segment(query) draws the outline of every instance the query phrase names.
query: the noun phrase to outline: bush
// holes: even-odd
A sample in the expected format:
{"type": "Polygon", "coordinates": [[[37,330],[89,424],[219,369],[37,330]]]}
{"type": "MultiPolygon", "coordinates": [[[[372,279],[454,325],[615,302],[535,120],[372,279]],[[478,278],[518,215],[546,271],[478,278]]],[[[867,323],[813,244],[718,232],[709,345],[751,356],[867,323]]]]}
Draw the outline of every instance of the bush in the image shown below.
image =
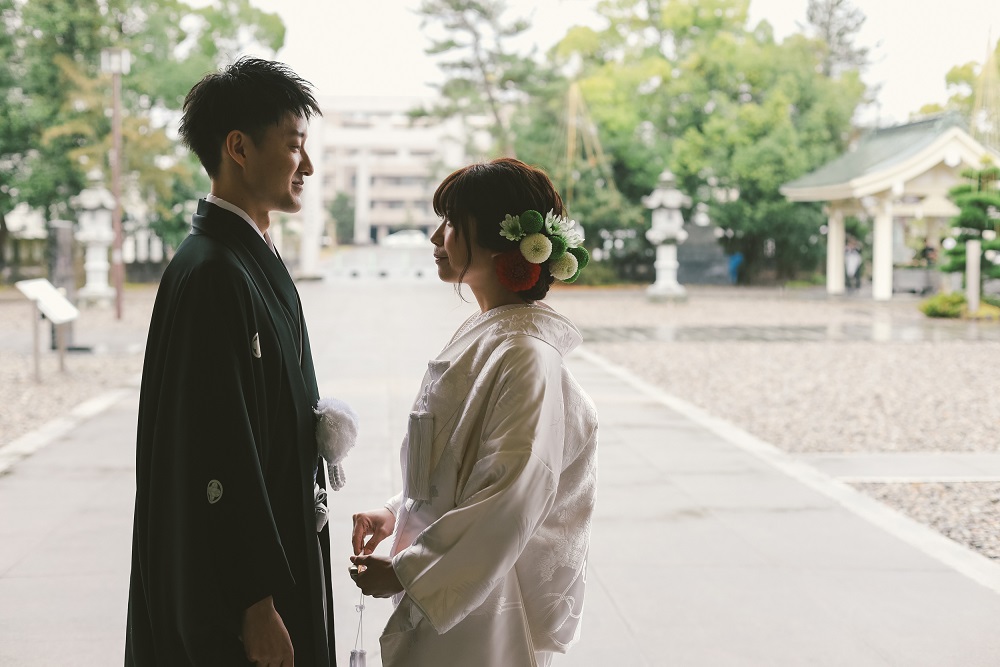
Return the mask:
{"type": "MultiPolygon", "coordinates": [[[[966,309],[966,299],[964,294],[960,292],[953,292],[948,294],[938,294],[927,299],[920,304],[919,308],[926,316],[940,318],[959,318],[969,316],[966,309]]],[[[974,315],[975,318],[984,319],[996,319],[1000,313],[1000,297],[993,295],[981,295],[980,311],[974,315]]]]}
{"type": "Polygon", "coordinates": [[[919,307],[922,312],[929,317],[942,318],[958,318],[962,316],[966,301],[964,295],[959,292],[954,292],[947,294],[937,294],[923,301],[919,307]]]}

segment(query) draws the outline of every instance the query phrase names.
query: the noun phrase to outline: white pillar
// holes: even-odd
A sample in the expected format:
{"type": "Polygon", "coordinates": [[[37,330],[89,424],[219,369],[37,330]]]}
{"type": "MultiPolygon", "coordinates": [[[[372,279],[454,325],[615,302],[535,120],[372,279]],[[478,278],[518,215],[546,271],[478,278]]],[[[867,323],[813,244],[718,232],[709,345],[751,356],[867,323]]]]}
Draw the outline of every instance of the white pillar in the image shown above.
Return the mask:
{"type": "Polygon", "coordinates": [[[311,119],[310,130],[312,137],[312,145],[316,148],[311,156],[313,173],[306,181],[303,195],[302,228],[300,239],[300,253],[297,277],[301,279],[314,279],[320,277],[319,262],[320,249],[324,228],[325,214],[323,204],[325,147],[322,116],[318,115],[311,119]]]}
{"type": "Polygon", "coordinates": [[[981,255],[981,241],[977,240],[970,240],[966,242],[966,298],[968,313],[973,316],[979,309],[980,305],[981,255]]]}
{"type": "Polygon", "coordinates": [[[885,201],[880,206],[874,220],[873,263],[872,285],[874,299],[878,301],[887,301],[892,299],[893,244],[893,218],[891,202],[885,201]]]}
{"type": "Polygon", "coordinates": [[[370,219],[371,213],[371,177],[368,150],[362,149],[356,172],[355,199],[354,242],[358,245],[367,245],[371,243],[370,219]]]}
{"type": "Polygon", "coordinates": [[[843,211],[837,208],[831,208],[828,219],[826,278],[828,295],[843,295],[845,291],[845,261],[846,237],[843,211]]]}

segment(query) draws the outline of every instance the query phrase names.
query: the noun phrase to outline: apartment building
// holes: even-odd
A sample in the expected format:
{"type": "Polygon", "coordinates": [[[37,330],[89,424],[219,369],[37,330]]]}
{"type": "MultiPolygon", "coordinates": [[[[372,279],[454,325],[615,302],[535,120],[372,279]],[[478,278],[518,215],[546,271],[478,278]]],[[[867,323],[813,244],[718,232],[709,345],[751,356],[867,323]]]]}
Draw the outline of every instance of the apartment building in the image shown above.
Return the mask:
{"type": "Polygon", "coordinates": [[[420,98],[392,97],[340,97],[321,100],[323,115],[321,122],[323,199],[325,208],[340,193],[347,193],[355,204],[354,243],[361,245],[377,243],[391,233],[405,229],[421,229],[429,235],[439,222],[433,211],[431,202],[434,190],[443,177],[466,162],[467,135],[460,121],[412,120],[407,113],[422,103],[420,98]]]}

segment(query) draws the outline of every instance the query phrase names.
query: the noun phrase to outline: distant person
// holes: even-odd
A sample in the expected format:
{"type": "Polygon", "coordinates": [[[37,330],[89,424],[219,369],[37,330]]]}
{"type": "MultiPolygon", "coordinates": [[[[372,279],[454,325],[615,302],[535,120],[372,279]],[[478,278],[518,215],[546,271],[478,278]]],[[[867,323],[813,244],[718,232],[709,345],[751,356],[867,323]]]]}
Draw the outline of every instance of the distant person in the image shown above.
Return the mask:
{"type": "Polygon", "coordinates": [[[921,250],[918,256],[919,260],[927,267],[933,267],[937,261],[937,249],[932,245],[928,239],[925,239],[923,248],[921,250]]]}
{"type": "Polygon", "coordinates": [[[567,318],[541,302],[555,279],[574,280],[588,259],[581,232],[564,215],[563,203],[546,174],[514,159],[506,158],[462,168],[447,177],[434,194],[434,209],[444,220],[431,238],[439,276],[443,282],[468,285],[482,310],[464,323],[436,359],[430,360],[401,450],[403,491],[382,508],[354,515],[355,580],[364,593],[380,597],[395,596],[396,607],[380,639],[385,667],[519,667],[549,665],[554,653],[564,653],[577,638],[583,606],[590,529],[596,489],[597,417],[592,403],[565,366],[563,358],[582,341],[579,331],[567,318]],[[371,555],[377,544],[394,534],[390,558],[371,555]]]}
{"type": "Polygon", "coordinates": [[[861,277],[862,256],[857,243],[852,240],[846,245],[844,263],[848,290],[860,289],[861,277]]]}
{"type": "Polygon", "coordinates": [[[239,665],[326,666],[335,664],[328,528],[317,534],[316,503],[325,496],[326,472],[317,455],[315,407],[318,393],[308,337],[297,290],[268,235],[271,211],[300,211],[304,181],[314,170],[305,148],[309,118],[320,111],[308,84],[280,63],[243,57],[224,71],[206,76],[186,95],[180,137],[196,153],[211,179],[211,193],[199,202],[192,229],[165,270],[156,298],[145,355],[138,420],[136,494],[125,664],[136,666],[239,665]]]}
{"type": "Polygon", "coordinates": [[[738,251],[728,257],[728,271],[730,283],[734,285],[738,283],[739,278],[740,268],[744,260],[742,252],[738,251]]]}

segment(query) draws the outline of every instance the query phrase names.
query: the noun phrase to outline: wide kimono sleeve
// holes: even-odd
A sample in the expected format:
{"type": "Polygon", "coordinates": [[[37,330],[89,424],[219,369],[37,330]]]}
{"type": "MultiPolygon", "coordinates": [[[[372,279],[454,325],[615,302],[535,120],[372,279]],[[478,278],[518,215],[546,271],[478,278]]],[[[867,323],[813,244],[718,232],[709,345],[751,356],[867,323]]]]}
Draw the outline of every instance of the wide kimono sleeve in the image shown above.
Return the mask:
{"type": "Polygon", "coordinates": [[[565,419],[561,385],[561,355],[548,344],[527,336],[518,336],[498,347],[499,365],[492,382],[477,383],[470,401],[481,401],[486,409],[480,440],[466,444],[466,456],[475,458],[467,481],[460,490],[456,505],[424,530],[410,546],[393,557],[393,567],[408,596],[438,633],[447,632],[483,603],[492,589],[511,571],[528,542],[549,514],[558,485],[564,442],[565,419]]]}
{"type": "Polygon", "coordinates": [[[254,285],[235,265],[219,260],[195,266],[172,292],[171,320],[151,343],[157,361],[150,381],[159,385],[150,389],[140,416],[140,460],[139,470],[149,470],[148,516],[146,530],[151,585],[157,588],[150,600],[162,614],[174,614],[183,631],[204,632],[196,626],[214,612],[235,620],[236,614],[257,601],[294,585],[272,512],[265,481],[268,458],[277,444],[267,442],[267,421],[277,390],[275,383],[283,371],[277,350],[265,348],[270,366],[265,366],[258,351],[271,326],[263,309],[254,307],[254,285]]]}

